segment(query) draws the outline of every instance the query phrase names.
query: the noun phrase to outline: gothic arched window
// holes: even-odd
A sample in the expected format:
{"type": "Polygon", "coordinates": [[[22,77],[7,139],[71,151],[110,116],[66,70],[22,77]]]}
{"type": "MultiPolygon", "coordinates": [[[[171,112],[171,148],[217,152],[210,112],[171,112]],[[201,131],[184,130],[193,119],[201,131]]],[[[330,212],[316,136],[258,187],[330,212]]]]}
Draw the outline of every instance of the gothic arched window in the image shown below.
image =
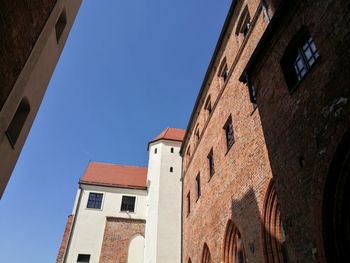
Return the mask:
{"type": "Polygon", "coordinates": [[[243,242],[241,238],[241,235],[238,229],[233,223],[230,219],[227,224],[225,237],[224,242],[224,263],[244,263],[246,262],[244,249],[243,242]]]}
{"type": "Polygon", "coordinates": [[[211,258],[210,251],[206,243],[205,243],[203,248],[202,257],[201,263],[212,263],[211,258]]]}
{"type": "Polygon", "coordinates": [[[281,263],[286,262],[287,256],[287,251],[285,245],[286,238],[285,237],[285,232],[283,226],[281,222],[279,206],[277,202],[277,198],[273,182],[271,182],[266,195],[265,203],[264,226],[264,245],[265,250],[266,262],[281,263]]]}

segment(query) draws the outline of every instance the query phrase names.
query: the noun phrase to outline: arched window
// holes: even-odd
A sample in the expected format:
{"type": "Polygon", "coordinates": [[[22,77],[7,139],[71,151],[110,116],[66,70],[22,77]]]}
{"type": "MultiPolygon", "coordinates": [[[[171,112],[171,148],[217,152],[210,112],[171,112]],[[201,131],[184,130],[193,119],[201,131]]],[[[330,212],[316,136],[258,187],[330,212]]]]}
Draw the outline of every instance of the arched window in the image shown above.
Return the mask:
{"type": "Polygon", "coordinates": [[[266,262],[279,263],[286,262],[287,256],[287,251],[285,245],[286,238],[282,223],[281,223],[279,206],[277,202],[277,198],[274,185],[272,180],[268,189],[265,201],[264,227],[264,245],[266,260],[266,262]]]}
{"type": "Polygon", "coordinates": [[[350,197],[348,190],[350,187],[350,131],[346,134],[340,143],[334,156],[328,173],[324,195],[323,206],[323,212],[324,244],[327,260],[329,262],[348,262],[350,257],[350,197]]]}
{"type": "Polygon", "coordinates": [[[188,263],[192,263],[191,259],[189,257],[188,262],[188,263]]]}
{"type": "Polygon", "coordinates": [[[12,146],[14,146],[15,145],[24,125],[28,116],[30,111],[30,107],[28,99],[24,97],[21,101],[16,111],[12,120],[7,129],[6,134],[12,146]]]}
{"type": "Polygon", "coordinates": [[[224,263],[244,263],[246,262],[244,250],[243,242],[241,238],[241,235],[238,229],[233,223],[230,219],[228,223],[227,222],[226,232],[224,240],[224,263]]]}
{"type": "Polygon", "coordinates": [[[210,251],[206,243],[205,243],[203,248],[202,257],[201,263],[210,263],[212,262],[211,259],[210,251]]]}

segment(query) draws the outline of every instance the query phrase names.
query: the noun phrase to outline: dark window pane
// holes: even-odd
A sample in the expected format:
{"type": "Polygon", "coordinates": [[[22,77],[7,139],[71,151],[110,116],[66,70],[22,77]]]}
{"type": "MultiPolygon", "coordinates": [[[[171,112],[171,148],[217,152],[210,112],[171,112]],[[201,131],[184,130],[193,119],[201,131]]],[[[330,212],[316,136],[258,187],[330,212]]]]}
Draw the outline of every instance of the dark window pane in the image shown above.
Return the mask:
{"type": "Polygon", "coordinates": [[[229,150],[231,147],[234,143],[234,133],[233,128],[232,121],[229,121],[229,122],[226,127],[225,131],[226,131],[227,147],[229,150]]]}
{"type": "Polygon", "coordinates": [[[136,197],[132,196],[123,196],[122,198],[121,211],[125,211],[134,212],[135,208],[135,203],[136,197]]]}
{"type": "Polygon", "coordinates": [[[90,255],[88,254],[79,254],[77,259],[77,263],[89,263],[90,261],[90,255]]]}
{"type": "Polygon", "coordinates": [[[100,209],[102,205],[103,194],[93,193],[89,193],[88,203],[87,204],[87,208],[91,208],[100,209]]]}

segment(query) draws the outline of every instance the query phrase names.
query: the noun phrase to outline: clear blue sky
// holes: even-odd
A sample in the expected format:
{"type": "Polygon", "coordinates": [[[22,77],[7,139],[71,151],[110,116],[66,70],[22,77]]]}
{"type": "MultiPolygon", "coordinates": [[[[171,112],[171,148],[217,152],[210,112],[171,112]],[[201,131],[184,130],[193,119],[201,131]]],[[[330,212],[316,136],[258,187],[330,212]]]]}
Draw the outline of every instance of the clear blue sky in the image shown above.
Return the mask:
{"type": "Polygon", "coordinates": [[[186,128],[195,100],[214,49],[231,1],[227,0],[123,0],[84,0],[64,50],[54,73],[40,109],[4,195],[0,203],[0,263],[46,263],[55,262],[56,256],[62,237],[67,217],[71,212],[79,180],[89,160],[147,166],[147,142],[167,127],[186,128]]]}

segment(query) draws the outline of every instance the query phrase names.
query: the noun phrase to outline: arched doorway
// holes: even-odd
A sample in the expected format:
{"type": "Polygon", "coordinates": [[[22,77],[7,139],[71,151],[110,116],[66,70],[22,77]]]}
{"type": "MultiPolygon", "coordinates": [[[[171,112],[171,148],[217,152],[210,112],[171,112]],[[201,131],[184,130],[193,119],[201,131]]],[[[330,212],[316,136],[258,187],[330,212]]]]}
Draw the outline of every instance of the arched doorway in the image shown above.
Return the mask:
{"type": "Polygon", "coordinates": [[[276,192],[275,191],[274,183],[271,181],[266,194],[264,212],[264,220],[263,224],[264,250],[265,254],[266,262],[271,263],[280,263],[287,262],[287,250],[285,244],[286,239],[285,237],[285,233],[282,222],[281,222],[279,205],[278,205],[276,192]]]}
{"type": "Polygon", "coordinates": [[[244,249],[243,242],[241,238],[241,235],[238,229],[233,223],[230,219],[227,224],[224,241],[224,263],[244,263],[246,262],[244,249]]]}
{"type": "Polygon", "coordinates": [[[324,193],[323,208],[323,231],[324,243],[327,260],[329,262],[348,262],[350,257],[350,182],[349,178],[350,170],[350,132],[347,132],[340,143],[333,158],[328,174],[324,193]]]}
{"type": "Polygon", "coordinates": [[[140,234],[136,234],[130,239],[129,243],[128,254],[128,258],[127,262],[130,263],[143,263],[144,259],[144,237],[140,234]]]}

